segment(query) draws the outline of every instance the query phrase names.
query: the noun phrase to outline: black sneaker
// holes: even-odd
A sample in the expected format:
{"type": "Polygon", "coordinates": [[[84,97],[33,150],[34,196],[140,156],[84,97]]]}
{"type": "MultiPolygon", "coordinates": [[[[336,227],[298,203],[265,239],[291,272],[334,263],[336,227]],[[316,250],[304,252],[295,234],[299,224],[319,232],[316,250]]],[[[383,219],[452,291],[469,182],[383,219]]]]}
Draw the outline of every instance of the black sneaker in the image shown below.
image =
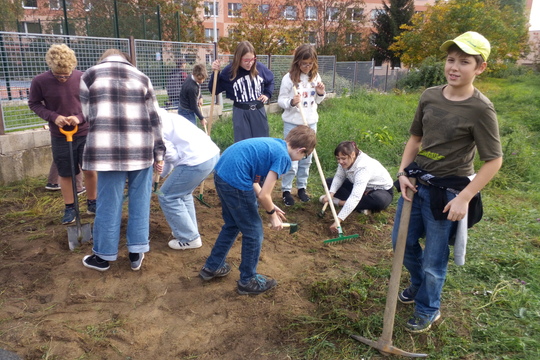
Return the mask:
{"type": "Polygon", "coordinates": [[[237,290],[238,294],[243,295],[257,295],[271,289],[277,285],[277,281],[260,274],[257,274],[246,283],[243,283],[240,281],[237,282],[237,290]]]}
{"type": "Polygon", "coordinates": [[[83,189],[77,190],[77,195],[80,196],[86,193],[86,188],[84,187],[81,188],[83,189]]]}
{"type": "Polygon", "coordinates": [[[82,262],[85,267],[93,269],[100,271],[105,271],[109,269],[110,267],[109,262],[100,258],[100,257],[94,254],[95,255],[88,255],[83,258],[82,262]]]}
{"type": "Polygon", "coordinates": [[[66,207],[64,213],[62,220],[62,224],[68,224],[73,223],[76,219],[76,212],[75,208],[70,206],[71,207],[66,207]]]}
{"type": "Polygon", "coordinates": [[[59,184],[57,184],[47,183],[45,187],[46,190],[54,191],[59,190],[61,189],[59,184]]]}
{"type": "Polygon", "coordinates": [[[290,206],[294,205],[295,202],[294,199],[291,194],[290,191],[284,191],[282,195],[284,203],[286,206],[290,206]]]}
{"type": "Polygon", "coordinates": [[[302,188],[300,189],[298,189],[297,195],[303,203],[304,202],[308,202],[310,201],[310,197],[307,195],[306,190],[307,189],[302,188]]]}
{"type": "Polygon", "coordinates": [[[95,215],[96,211],[96,201],[95,199],[93,200],[87,200],[87,214],[91,215],[95,215]]]}
{"type": "Polygon", "coordinates": [[[215,271],[212,271],[204,267],[201,269],[199,275],[203,280],[208,281],[216,277],[223,277],[229,274],[231,270],[231,268],[227,262],[223,266],[215,271]]]}
{"type": "Polygon", "coordinates": [[[399,292],[398,297],[399,301],[405,304],[410,304],[415,302],[415,297],[416,293],[413,293],[410,288],[411,287],[409,287],[405,289],[400,293],[399,292]]]}
{"type": "Polygon", "coordinates": [[[138,271],[141,268],[144,257],[144,253],[129,253],[129,257],[131,265],[131,269],[134,271],[138,271]]]}
{"type": "Polygon", "coordinates": [[[431,315],[423,315],[415,313],[411,319],[409,319],[404,328],[409,332],[414,333],[422,333],[428,331],[431,327],[434,322],[440,319],[441,315],[439,309],[435,314],[431,315]]]}

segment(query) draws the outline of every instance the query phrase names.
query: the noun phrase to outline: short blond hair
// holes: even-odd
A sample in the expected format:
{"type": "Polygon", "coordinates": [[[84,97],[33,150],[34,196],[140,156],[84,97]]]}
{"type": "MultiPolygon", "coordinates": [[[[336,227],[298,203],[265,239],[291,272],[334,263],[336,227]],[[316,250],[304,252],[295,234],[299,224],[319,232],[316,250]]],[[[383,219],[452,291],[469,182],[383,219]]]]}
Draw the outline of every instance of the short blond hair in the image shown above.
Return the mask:
{"type": "Polygon", "coordinates": [[[49,49],[46,54],[45,58],[46,62],[49,67],[53,72],[62,73],[70,73],[74,70],[77,65],[77,59],[74,51],[65,44],[53,44],[49,49]]]}

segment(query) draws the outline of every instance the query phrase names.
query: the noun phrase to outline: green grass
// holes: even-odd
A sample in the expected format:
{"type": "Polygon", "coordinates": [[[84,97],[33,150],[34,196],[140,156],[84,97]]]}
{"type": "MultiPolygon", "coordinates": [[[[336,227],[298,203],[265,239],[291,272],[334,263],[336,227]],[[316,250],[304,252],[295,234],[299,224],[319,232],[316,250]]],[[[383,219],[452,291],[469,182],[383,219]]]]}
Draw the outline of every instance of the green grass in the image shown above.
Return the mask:
{"type": "MultiPolygon", "coordinates": [[[[484,79],[476,85],[494,104],[498,114],[504,154],[504,164],[498,175],[484,190],[484,219],[470,231],[465,266],[457,266],[451,261],[443,294],[442,309],[443,319],[434,330],[424,335],[412,336],[403,330],[402,325],[410,315],[412,307],[398,306],[392,345],[407,351],[429,354],[431,359],[540,359],[540,194],[540,161],[537,156],[540,130],[540,75],[529,75],[507,79],[484,79]]],[[[355,333],[376,341],[381,334],[390,263],[382,259],[378,265],[349,269],[350,277],[342,279],[329,279],[311,284],[310,300],[317,305],[317,312],[295,318],[286,329],[303,345],[292,350],[296,359],[338,359],[381,358],[377,351],[350,339],[349,335],[355,333]]],[[[393,175],[397,169],[420,93],[380,94],[360,91],[347,98],[327,99],[320,107],[317,150],[326,176],[332,176],[336,168],[333,150],[340,141],[354,139],[362,150],[382,162],[393,175]]],[[[282,122],[279,113],[268,116],[273,136],[282,137],[282,122]]],[[[322,193],[317,171],[313,166],[309,187],[312,193],[322,193]]],[[[381,249],[388,247],[388,240],[379,242],[381,249]]],[[[403,284],[408,280],[404,270],[403,284]]],[[[477,160],[477,168],[482,164],[477,160]]]]}

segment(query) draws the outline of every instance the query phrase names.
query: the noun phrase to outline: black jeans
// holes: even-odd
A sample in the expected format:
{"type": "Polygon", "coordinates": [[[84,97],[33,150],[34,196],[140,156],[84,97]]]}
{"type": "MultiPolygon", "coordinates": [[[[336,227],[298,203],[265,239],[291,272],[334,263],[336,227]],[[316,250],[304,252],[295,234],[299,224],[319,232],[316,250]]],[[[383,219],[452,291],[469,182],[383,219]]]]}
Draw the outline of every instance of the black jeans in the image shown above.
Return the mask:
{"type": "MultiPolygon", "coordinates": [[[[366,191],[362,197],[356,208],[356,211],[366,210],[379,211],[386,209],[392,201],[393,197],[393,187],[388,190],[374,190],[366,191]]],[[[344,182],[334,195],[334,197],[346,201],[351,194],[353,189],[353,184],[346,178],[344,182]]],[[[334,178],[327,178],[326,181],[329,189],[334,178]]]]}

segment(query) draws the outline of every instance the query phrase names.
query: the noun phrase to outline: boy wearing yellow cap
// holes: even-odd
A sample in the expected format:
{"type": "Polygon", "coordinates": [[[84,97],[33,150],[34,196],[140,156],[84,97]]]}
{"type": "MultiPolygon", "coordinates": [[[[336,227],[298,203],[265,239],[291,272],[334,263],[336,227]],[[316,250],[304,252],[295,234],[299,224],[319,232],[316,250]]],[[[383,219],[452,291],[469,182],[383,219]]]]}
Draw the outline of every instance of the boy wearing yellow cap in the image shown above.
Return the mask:
{"type": "Polygon", "coordinates": [[[411,219],[407,235],[404,264],[410,274],[410,286],[399,294],[399,300],[404,303],[415,303],[415,308],[413,315],[406,325],[406,330],[415,333],[426,332],[440,317],[440,298],[447,271],[451,241],[456,240],[455,257],[458,243],[455,231],[463,229],[458,235],[462,247],[466,238],[466,229],[482,216],[478,212],[478,195],[480,191],[493,177],[502,165],[502,154],[496,113],[490,100],[474,87],[473,82],[486,68],[491,44],[481,34],[470,31],[442,44],[440,49],[447,52],[444,70],[447,84],[430,88],[422,94],[410,131],[410,137],[405,147],[397,177],[402,195],[398,202],[392,238],[395,248],[403,203],[412,200],[405,194],[409,187],[415,194],[412,202],[411,219]],[[484,163],[475,175],[473,163],[476,151],[484,163]],[[417,187],[413,186],[408,177],[417,177],[417,187]],[[425,246],[421,246],[418,240],[425,237],[425,246]]]}

